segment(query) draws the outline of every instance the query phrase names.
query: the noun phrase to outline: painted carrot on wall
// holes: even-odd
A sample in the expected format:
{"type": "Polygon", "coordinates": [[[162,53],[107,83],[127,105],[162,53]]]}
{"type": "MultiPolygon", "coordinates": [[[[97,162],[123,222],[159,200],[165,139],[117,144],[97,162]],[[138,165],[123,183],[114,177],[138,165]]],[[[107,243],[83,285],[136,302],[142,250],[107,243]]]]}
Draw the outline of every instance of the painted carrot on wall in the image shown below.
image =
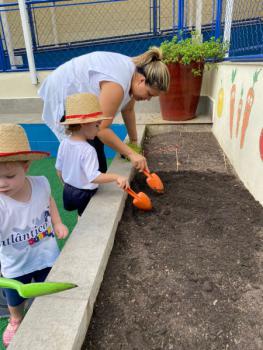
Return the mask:
{"type": "Polygon", "coordinates": [[[221,86],[218,93],[217,106],[217,114],[218,118],[221,118],[223,112],[224,102],[224,90],[222,86],[222,79],[221,81],[221,86]]]}
{"type": "Polygon", "coordinates": [[[234,82],[236,75],[237,70],[235,68],[233,71],[232,69],[232,74],[231,78],[232,84],[230,95],[230,120],[229,118],[230,126],[230,138],[232,139],[233,128],[234,114],[235,105],[236,89],[236,84],[234,84],[234,82]]]}
{"type": "Polygon", "coordinates": [[[261,159],[263,162],[263,130],[262,128],[261,133],[259,141],[259,147],[261,159]]]}
{"type": "Polygon", "coordinates": [[[241,130],[240,147],[242,149],[244,145],[245,137],[247,129],[249,122],[251,112],[254,101],[255,96],[254,87],[255,83],[258,81],[258,77],[261,70],[261,69],[257,71],[256,71],[253,76],[253,84],[249,89],[247,93],[246,100],[245,108],[244,110],[242,126],[241,130]]]}
{"type": "Polygon", "coordinates": [[[239,127],[241,117],[243,106],[243,94],[244,90],[242,85],[242,87],[240,97],[239,103],[238,106],[237,118],[236,129],[236,134],[235,132],[236,138],[238,137],[239,127]]]}

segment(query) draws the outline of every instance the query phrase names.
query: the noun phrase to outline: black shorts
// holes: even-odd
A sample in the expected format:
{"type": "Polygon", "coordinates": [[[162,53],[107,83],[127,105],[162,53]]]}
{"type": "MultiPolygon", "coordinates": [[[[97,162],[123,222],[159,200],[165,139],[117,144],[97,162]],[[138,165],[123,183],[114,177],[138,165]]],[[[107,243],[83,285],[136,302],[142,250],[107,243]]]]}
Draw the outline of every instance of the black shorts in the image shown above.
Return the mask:
{"type": "Polygon", "coordinates": [[[97,189],[92,190],[86,189],[79,189],[67,184],[64,185],[63,196],[63,202],[65,210],[71,211],[76,210],[78,211],[78,215],[81,216],[93,195],[96,193],[97,189]]]}

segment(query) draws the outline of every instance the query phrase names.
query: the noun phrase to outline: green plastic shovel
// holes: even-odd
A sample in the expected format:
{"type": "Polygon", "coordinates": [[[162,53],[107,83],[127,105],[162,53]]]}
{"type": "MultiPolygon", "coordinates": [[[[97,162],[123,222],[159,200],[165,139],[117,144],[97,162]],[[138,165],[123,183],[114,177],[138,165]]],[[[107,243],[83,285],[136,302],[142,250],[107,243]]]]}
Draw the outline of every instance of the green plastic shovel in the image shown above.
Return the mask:
{"type": "Polygon", "coordinates": [[[64,282],[44,282],[25,284],[16,280],[0,277],[0,288],[6,288],[15,289],[21,297],[26,298],[32,298],[45,295],[56,293],[69,289],[77,287],[77,285],[75,284],[64,282]]]}

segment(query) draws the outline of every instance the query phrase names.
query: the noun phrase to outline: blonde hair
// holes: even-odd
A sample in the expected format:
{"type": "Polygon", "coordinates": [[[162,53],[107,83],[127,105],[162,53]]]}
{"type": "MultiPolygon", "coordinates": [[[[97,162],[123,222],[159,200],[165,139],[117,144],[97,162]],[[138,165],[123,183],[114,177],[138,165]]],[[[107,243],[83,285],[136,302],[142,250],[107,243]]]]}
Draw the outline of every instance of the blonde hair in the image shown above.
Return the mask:
{"type": "Polygon", "coordinates": [[[70,125],[66,125],[65,128],[65,133],[66,135],[70,135],[75,132],[79,131],[81,129],[81,125],[79,124],[68,124],[70,125]]]}
{"type": "Polygon", "coordinates": [[[11,168],[17,168],[15,167],[22,166],[28,164],[30,167],[31,161],[21,161],[17,160],[19,161],[12,161],[0,162],[0,166],[7,168],[9,170],[13,169],[11,168]]]}
{"type": "Polygon", "coordinates": [[[136,71],[144,76],[146,80],[145,79],[146,84],[161,91],[166,91],[169,89],[170,79],[170,75],[168,69],[166,65],[162,60],[162,52],[160,48],[156,47],[149,48],[149,50],[142,54],[133,58],[132,60],[136,66],[136,71]]]}

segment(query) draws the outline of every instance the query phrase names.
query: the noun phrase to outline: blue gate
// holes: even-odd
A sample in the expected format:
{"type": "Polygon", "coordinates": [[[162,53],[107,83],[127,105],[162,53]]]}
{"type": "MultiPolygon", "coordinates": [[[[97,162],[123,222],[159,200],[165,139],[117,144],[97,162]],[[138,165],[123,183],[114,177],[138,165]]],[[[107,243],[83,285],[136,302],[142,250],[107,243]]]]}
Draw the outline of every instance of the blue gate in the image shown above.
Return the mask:
{"type": "MultiPolygon", "coordinates": [[[[30,28],[35,65],[38,70],[53,69],[71,58],[97,50],[119,52],[131,56],[135,56],[145,51],[152,45],[159,45],[164,40],[169,39],[175,34],[187,36],[199,27],[205,41],[212,36],[223,37],[227,18],[227,7],[230,0],[104,0],[87,1],[83,0],[28,0],[26,4],[28,21],[30,28]]],[[[255,57],[263,57],[263,22],[260,1],[254,0],[246,1],[234,0],[231,18],[230,56],[255,57]]],[[[23,70],[28,70],[28,65],[18,3],[0,3],[0,72],[23,70]]]]}

